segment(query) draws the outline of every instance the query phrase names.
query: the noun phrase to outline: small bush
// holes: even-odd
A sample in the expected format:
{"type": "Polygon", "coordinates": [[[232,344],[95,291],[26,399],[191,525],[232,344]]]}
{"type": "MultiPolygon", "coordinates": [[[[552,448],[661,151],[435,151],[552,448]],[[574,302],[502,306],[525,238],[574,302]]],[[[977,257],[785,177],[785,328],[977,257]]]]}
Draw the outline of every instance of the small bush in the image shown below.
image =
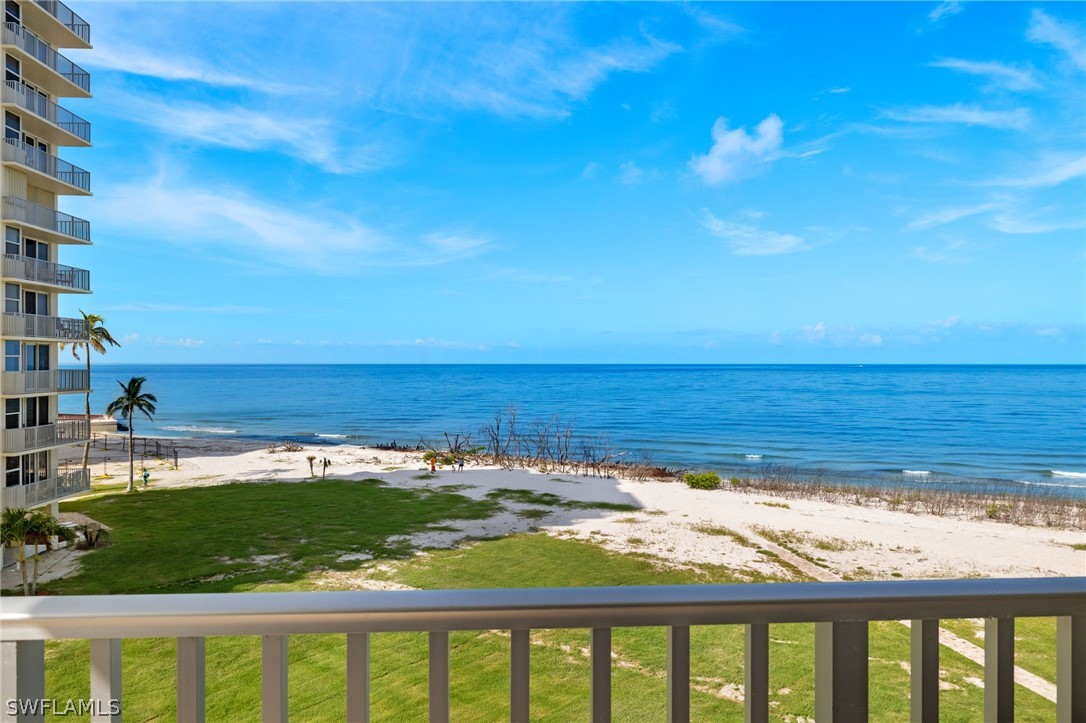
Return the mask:
{"type": "Polygon", "coordinates": [[[717,473],[711,472],[694,473],[692,472],[685,474],[683,479],[687,486],[693,489],[706,490],[716,489],[720,487],[721,479],[717,473]]]}

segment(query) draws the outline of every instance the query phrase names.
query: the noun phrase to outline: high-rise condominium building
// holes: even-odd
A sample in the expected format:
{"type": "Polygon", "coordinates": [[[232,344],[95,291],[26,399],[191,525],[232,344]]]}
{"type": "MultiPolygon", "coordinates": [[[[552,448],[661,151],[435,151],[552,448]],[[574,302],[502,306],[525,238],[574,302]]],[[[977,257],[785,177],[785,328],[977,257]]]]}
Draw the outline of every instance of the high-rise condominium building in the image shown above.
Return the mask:
{"type": "Polygon", "coordinates": [[[0,445],[3,468],[3,507],[35,507],[90,488],[87,469],[58,470],[58,449],[90,438],[86,420],[58,418],[58,395],[87,392],[90,381],[85,370],[59,369],[61,346],[86,342],[88,330],[84,320],[58,316],[59,295],[90,293],[89,272],[58,263],[67,244],[90,244],[89,223],[59,210],[61,196],[90,196],[90,173],[58,157],[63,146],[90,146],[90,124],[58,103],[64,98],[90,98],[90,75],[58,51],[64,48],[90,48],[90,28],[86,22],[58,0],[5,0],[1,47],[5,73],[2,94],[4,137],[0,183],[4,250],[2,274],[4,301],[2,329],[3,365],[0,394],[5,420],[0,445]]]}

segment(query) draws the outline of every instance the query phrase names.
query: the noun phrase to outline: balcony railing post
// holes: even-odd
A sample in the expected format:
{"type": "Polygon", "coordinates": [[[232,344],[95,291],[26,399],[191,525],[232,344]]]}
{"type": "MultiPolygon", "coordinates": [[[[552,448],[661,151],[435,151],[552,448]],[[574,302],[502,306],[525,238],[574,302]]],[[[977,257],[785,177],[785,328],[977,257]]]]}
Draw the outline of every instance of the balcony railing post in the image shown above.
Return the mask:
{"type": "Polygon", "coordinates": [[[511,630],[511,667],[510,682],[511,696],[510,715],[512,723],[527,723],[530,719],[530,631],[526,629],[511,630]]]}
{"type": "Polygon", "coordinates": [[[288,637],[284,635],[264,635],[262,641],[262,723],[286,723],[288,712],[288,637]]]}
{"type": "Polygon", "coordinates": [[[1086,614],[1057,617],[1057,705],[1056,720],[1061,721],[1086,721],[1086,614]]]}
{"type": "Polygon", "coordinates": [[[25,705],[45,699],[45,664],[44,641],[0,642],[0,700],[3,704],[0,713],[0,719],[6,723],[12,721],[39,723],[44,720],[44,711],[39,707],[36,711],[21,715],[17,712],[19,703],[25,705]],[[13,698],[18,702],[14,716],[7,702],[13,698]]]}
{"type": "Polygon", "coordinates": [[[352,723],[368,723],[370,719],[369,709],[370,691],[370,642],[368,633],[352,633],[347,635],[347,713],[346,720],[352,723]]]}
{"type": "Polygon", "coordinates": [[[593,723],[610,723],[611,719],[611,628],[592,628],[591,655],[591,718],[593,723]]]}
{"type": "Polygon", "coordinates": [[[986,723],[1010,723],[1014,716],[1014,618],[990,618],[985,620],[984,689],[984,719],[986,723]]]}
{"type": "Polygon", "coordinates": [[[448,723],[450,715],[449,672],[449,633],[445,631],[434,631],[429,633],[429,723],[448,723]]]}
{"type": "Polygon", "coordinates": [[[744,685],[745,723],[767,723],[769,710],[768,703],[769,641],[768,624],[745,624],[744,653],[744,685]]]}
{"type": "Polygon", "coordinates": [[[911,723],[938,723],[939,705],[939,620],[911,620],[911,662],[910,666],[911,686],[911,723]]]}
{"type": "Polygon", "coordinates": [[[690,717],[690,626],[672,626],[668,628],[667,649],[667,723],[689,723],[690,717]]]}
{"type": "Polygon", "coordinates": [[[819,723],[868,720],[868,622],[821,622],[815,624],[815,717],[819,723]]]}
{"type": "Polygon", "coordinates": [[[122,682],[121,677],[121,641],[117,639],[95,639],[90,641],[90,695],[93,708],[91,718],[94,723],[121,723],[122,682]]]}
{"type": "Polygon", "coordinates": [[[185,637],[176,639],[177,649],[177,722],[182,723],[203,723],[206,719],[206,640],[201,637],[185,637]]]}

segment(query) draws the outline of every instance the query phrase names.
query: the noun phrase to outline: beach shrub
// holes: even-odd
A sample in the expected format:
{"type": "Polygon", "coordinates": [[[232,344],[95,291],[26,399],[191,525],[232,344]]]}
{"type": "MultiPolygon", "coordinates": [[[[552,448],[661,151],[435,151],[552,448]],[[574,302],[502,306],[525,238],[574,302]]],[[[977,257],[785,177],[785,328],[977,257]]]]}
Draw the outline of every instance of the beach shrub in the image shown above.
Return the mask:
{"type": "Polygon", "coordinates": [[[690,472],[685,474],[683,478],[689,488],[702,490],[710,490],[719,488],[721,480],[717,473],[711,471],[698,473],[690,472]]]}

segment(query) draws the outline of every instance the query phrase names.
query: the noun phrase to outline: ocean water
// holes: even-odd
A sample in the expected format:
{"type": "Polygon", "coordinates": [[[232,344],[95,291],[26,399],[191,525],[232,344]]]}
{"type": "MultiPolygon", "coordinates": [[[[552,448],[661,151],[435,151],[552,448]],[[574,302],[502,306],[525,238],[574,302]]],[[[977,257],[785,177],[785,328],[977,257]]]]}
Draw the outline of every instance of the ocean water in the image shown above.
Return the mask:
{"type": "MultiPolygon", "coordinates": [[[[613,447],[670,467],[714,469],[726,474],[755,473],[768,466],[793,468],[800,473],[897,484],[982,487],[1086,497],[1086,366],[884,366],[464,365],[96,365],[93,370],[92,412],[100,413],[119,390],[116,381],[142,374],[160,403],[154,421],[136,419],[136,433],[164,436],[231,436],[327,443],[389,443],[413,445],[421,439],[441,440],[443,433],[473,433],[482,444],[481,428],[500,410],[515,404],[522,424],[557,414],[583,438],[607,433],[613,447]]],[[[61,396],[62,412],[82,412],[82,395],[61,396]]]]}

